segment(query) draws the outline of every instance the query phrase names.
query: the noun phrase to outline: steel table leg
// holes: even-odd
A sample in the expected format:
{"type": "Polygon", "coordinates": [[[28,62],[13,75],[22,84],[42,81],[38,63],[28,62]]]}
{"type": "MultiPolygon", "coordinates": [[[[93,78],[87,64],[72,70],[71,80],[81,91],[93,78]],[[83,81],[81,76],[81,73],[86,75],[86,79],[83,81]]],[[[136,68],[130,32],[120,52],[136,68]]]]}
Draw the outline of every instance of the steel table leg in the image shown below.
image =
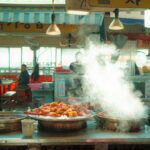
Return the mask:
{"type": "Polygon", "coordinates": [[[0,111],[2,111],[2,105],[1,96],[1,92],[0,94],[0,111]]]}
{"type": "Polygon", "coordinates": [[[33,145],[28,145],[28,146],[27,150],[42,150],[41,147],[41,145],[37,144],[31,144],[33,145]]]}
{"type": "Polygon", "coordinates": [[[95,146],[95,150],[108,150],[108,144],[106,143],[96,143],[95,146]]]}

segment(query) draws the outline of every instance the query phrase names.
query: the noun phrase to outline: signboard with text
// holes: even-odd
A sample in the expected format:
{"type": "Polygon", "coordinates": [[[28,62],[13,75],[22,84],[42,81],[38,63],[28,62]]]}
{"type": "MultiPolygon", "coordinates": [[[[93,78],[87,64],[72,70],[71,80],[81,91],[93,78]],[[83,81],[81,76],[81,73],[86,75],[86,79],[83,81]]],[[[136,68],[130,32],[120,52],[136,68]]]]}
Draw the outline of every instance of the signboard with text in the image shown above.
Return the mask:
{"type": "MultiPolygon", "coordinates": [[[[20,23],[18,22],[14,23],[4,22],[0,22],[0,32],[39,32],[43,33],[41,32],[46,32],[47,28],[48,28],[49,24],[44,24],[39,22],[39,23],[32,24],[28,23],[20,23]]],[[[61,31],[61,32],[66,33],[74,32],[76,31],[78,26],[76,25],[58,24],[60,25],[58,25],[61,31]]]]}
{"type": "Polygon", "coordinates": [[[89,0],[89,5],[92,7],[101,7],[116,8],[150,8],[150,1],[148,0],[89,0]]]}

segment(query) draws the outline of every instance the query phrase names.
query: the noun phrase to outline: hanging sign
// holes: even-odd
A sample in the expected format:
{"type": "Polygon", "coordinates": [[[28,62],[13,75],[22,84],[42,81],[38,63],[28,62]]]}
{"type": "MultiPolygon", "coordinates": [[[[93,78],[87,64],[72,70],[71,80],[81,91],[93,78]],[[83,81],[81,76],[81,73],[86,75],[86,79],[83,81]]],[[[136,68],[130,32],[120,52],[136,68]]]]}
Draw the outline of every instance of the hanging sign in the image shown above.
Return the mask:
{"type": "MultiPolygon", "coordinates": [[[[42,33],[46,32],[47,29],[49,25],[48,24],[44,24],[39,22],[34,24],[35,23],[20,23],[18,22],[14,23],[4,22],[0,22],[0,32],[38,32],[36,33],[41,32],[41,33],[44,32],[42,33]]],[[[77,25],[72,25],[60,24],[62,25],[58,25],[62,33],[66,33],[75,32],[77,29],[77,25]]]]}
{"type": "Polygon", "coordinates": [[[149,0],[89,0],[89,6],[94,7],[100,7],[115,8],[150,8],[150,4],[149,0]]]}

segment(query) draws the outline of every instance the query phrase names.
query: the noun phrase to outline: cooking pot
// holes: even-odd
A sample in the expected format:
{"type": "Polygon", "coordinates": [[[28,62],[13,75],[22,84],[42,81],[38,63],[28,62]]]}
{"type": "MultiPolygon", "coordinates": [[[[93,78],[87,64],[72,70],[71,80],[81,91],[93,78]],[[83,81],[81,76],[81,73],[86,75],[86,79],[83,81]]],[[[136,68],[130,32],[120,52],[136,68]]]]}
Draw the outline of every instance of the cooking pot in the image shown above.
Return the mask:
{"type": "Polygon", "coordinates": [[[8,111],[10,112],[0,112],[0,132],[10,132],[17,131],[21,131],[21,120],[25,118],[25,116],[20,112],[14,112],[8,111]]]}
{"type": "Polygon", "coordinates": [[[53,122],[41,120],[38,121],[39,125],[39,130],[43,131],[54,132],[62,132],[66,133],[64,132],[78,131],[82,129],[86,128],[86,122],[87,121],[83,120],[75,121],[77,120],[73,121],[63,121],[65,122],[61,121],[56,121],[54,122],[53,120],[53,122]]]}
{"type": "Polygon", "coordinates": [[[100,113],[97,113],[96,117],[99,127],[101,127],[101,129],[106,130],[118,131],[129,132],[136,132],[141,130],[144,129],[145,124],[146,120],[147,119],[142,118],[144,119],[136,120],[137,119],[133,120],[124,120],[119,118],[118,120],[118,118],[114,118],[110,116],[109,116],[103,112],[98,112],[100,113]]]}
{"type": "Polygon", "coordinates": [[[88,116],[69,117],[55,117],[35,115],[28,115],[33,119],[38,120],[39,130],[51,132],[65,132],[76,131],[80,130],[84,128],[86,128],[86,121],[88,117],[88,116]]]}

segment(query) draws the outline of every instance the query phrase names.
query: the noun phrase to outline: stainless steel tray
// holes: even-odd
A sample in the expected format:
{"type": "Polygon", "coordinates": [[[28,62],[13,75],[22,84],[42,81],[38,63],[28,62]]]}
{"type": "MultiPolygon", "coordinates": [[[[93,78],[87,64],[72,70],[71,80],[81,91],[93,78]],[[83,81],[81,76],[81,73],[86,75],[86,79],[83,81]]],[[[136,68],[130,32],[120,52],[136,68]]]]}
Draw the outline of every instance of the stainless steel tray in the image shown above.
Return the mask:
{"type": "Polygon", "coordinates": [[[13,112],[9,111],[7,112],[0,112],[0,132],[7,132],[20,131],[21,129],[21,120],[25,118],[26,116],[21,112],[13,112]]]}
{"type": "Polygon", "coordinates": [[[23,119],[26,117],[22,112],[14,112],[10,111],[2,112],[1,110],[0,115],[0,123],[10,123],[19,122],[17,121],[21,122],[19,121],[23,119]]]}
{"type": "Polygon", "coordinates": [[[74,117],[65,117],[67,116],[57,117],[46,116],[40,115],[28,115],[30,118],[43,121],[52,121],[53,122],[60,121],[58,122],[63,121],[67,122],[70,121],[79,121],[86,120],[92,116],[88,115],[74,117]]]}

